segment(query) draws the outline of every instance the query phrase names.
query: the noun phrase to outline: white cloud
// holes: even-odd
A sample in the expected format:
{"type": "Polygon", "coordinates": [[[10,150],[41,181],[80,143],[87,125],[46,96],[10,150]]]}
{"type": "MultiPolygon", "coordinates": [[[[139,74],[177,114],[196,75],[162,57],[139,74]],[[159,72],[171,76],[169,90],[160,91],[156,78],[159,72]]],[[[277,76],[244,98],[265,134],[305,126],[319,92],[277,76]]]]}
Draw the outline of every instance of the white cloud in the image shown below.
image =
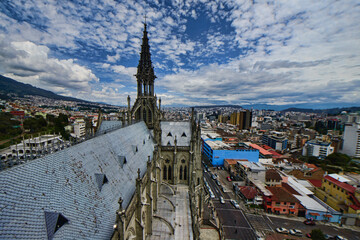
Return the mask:
{"type": "Polygon", "coordinates": [[[99,80],[91,71],[85,67],[75,63],[73,59],[61,60],[49,57],[49,48],[45,46],[39,46],[31,42],[15,42],[9,43],[5,40],[5,36],[0,36],[0,58],[1,72],[7,76],[36,86],[57,92],[66,92],[68,89],[80,91],[89,90],[90,88],[89,84],[92,82],[98,82],[99,80]]]}

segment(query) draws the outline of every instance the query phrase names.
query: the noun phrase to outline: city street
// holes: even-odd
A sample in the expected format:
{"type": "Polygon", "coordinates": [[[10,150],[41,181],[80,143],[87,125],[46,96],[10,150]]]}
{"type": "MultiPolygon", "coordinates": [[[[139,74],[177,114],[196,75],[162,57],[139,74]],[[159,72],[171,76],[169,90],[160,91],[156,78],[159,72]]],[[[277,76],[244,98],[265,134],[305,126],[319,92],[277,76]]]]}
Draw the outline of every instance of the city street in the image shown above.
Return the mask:
{"type": "Polygon", "coordinates": [[[356,231],[352,229],[344,227],[340,227],[336,224],[320,223],[314,226],[308,226],[302,222],[306,219],[297,217],[290,218],[285,216],[281,216],[269,214],[265,214],[261,211],[258,212],[250,211],[238,197],[236,197],[232,190],[232,182],[228,182],[226,178],[229,174],[224,170],[218,170],[211,167],[211,172],[204,173],[204,176],[215,196],[212,200],[226,238],[233,239],[257,239],[257,237],[267,237],[269,234],[287,237],[291,239],[307,239],[305,235],[306,233],[310,233],[313,229],[321,229],[323,233],[333,236],[340,235],[350,240],[360,240],[360,230],[356,231]],[[276,234],[275,228],[282,227],[288,229],[296,228],[302,231],[304,237],[296,237],[291,235],[281,234],[276,234]],[[230,203],[230,199],[237,199],[240,209],[235,209],[234,206],[230,203]],[[221,187],[216,184],[215,180],[211,178],[211,174],[215,174],[216,173],[218,177],[217,180],[221,183],[221,187]],[[220,195],[225,199],[225,203],[221,204],[219,200],[220,195]],[[224,192],[220,189],[222,188],[226,191],[224,192]]]}
{"type": "Polygon", "coordinates": [[[235,209],[233,205],[230,203],[228,194],[223,192],[220,188],[216,183],[214,179],[211,178],[211,173],[208,172],[203,174],[215,196],[212,200],[215,208],[215,211],[220,221],[220,227],[224,233],[226,239],[255,240],[257,239],[257,237],[254,230],[241,209],[235,209]],[[221,196],[226,199],[224,204],[220,203],[219,198],[221,196]]]}

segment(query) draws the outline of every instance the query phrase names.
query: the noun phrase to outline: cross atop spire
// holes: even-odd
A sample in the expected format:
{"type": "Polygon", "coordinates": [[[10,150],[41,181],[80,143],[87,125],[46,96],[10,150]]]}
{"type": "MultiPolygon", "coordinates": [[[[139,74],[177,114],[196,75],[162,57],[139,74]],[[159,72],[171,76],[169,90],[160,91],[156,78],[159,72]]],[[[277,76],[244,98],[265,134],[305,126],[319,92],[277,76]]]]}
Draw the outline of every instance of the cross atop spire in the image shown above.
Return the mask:
{"type": "Polygon", "coordinates": [[[144,19],[145,19],[144,23],[146,26],[146,23],[147,15],[145,13],[144,19]]]}

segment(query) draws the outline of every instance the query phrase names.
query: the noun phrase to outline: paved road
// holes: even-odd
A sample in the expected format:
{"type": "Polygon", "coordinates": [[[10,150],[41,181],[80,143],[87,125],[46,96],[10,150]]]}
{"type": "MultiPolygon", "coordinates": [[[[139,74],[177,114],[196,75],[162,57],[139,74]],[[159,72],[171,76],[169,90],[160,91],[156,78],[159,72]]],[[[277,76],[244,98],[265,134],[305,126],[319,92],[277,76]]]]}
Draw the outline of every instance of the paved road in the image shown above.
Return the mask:
{"type": "Polygon", "coordinates": [[[252,240],[256,240],[257,238],[254,230],[241,209],[235,209],[233,205],[229,202],[229,195],[221,190],[219,186],[216,184],[215,180],[211,178],[211,173],[207,172],[203,174],[215,196],[212,200],[217,215],[220,221],[222,230],[223,230],[226,239],[252,240]],[[221,196],[226,199],[224,204],[220,204],[219,197],[221,196]]]}
{"type": "MultiPolygon", "coordinates": [[[[240,206],[242,210],[236,210],[227,200],[225,204],[221,204],[218,199],[221,196],[228,200],[235,197],[233,192],[222,192],[213,179],[211,179],[211,173],[205,173],[204,175],[214,193],[215,197],[213,201],[215,207],[221,222],[223,223],[225,234],[231,235],[236,239],[251,239],[256,235],[263,237],[276,231],[274,230],[279,227],[284,227],[288,229],[294,228],[302,231],[304,235],[310,232],[314,229],[320,229],[325,233],[333,236],[340,235],[350,240],[360,240],[360,229],[357,231],[350,229],[340,227],[336,225],[330,225],[318,224],[315,226],[309,226],[302,223],[304,219],[300,218],[293,219],[289,218],[280,217],[273,215],[269,215],[255,214],[249,211],[241,201],[240,206]],[[234,237],[233,234],[239,234],[234,237]],[[237,219],[238,215],[241,218],[237,219]],[[236,220],[236,222],[231,222],[236,220]]],[[[219,179],[222,185],[228,190],[232,189],[230,184],[225,179],[228,173],[222,170],[212,170],[215,174],[215,172],[219,175],[219,179]]]]}
{"type": "Polygon", "coordinates": [[[349,240],[360,240],[360,231],[354,231],[354,230],[341,227],[335,225],[328,225],[318,224],[315,226],[311,226],[305,225],[302,221],[296,220],[291,220],[291,218],[281,218],[270,216],[266,219],[268,219],[269,223],[270,226],[274,229],[278,227],[284,227],[288,229],[295,228],[300,230],[305,234],[310,232],[314,229],[320,229],[322,230],[324,234],[333,235],[331,236],[340,235],[344,237],[345,237],[349,240]]]}

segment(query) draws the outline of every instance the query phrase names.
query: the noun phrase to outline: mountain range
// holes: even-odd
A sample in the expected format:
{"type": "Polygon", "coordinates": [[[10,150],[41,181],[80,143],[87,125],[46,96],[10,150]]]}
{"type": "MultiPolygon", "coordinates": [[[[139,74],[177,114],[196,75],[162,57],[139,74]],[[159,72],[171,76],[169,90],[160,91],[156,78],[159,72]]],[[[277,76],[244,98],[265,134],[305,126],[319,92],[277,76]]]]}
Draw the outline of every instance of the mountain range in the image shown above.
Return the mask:
{"type": "Polygon", "coordinates": [[[56,94],[50,91],[35,87],[29,84],[25,84],[6,77],[0,75],[0,98],[7,99],[9,98],[8,94],[14,94],[18,96],[19,97],[23,97],[26,95],[32,95],[44,97],[52,99],[69,101],[82,102],[89,102],[87,101],[71,97],[68,97],[56,94]]]}
{"type": "MultiPolygon", "coordinates": [[[[300,112],[317,113],[338,114],[343,111],[352,112],[360,111],[360,107],[358,107],[351,105],[345,106],[344,104],[340,104],[337,106],[334,105],[333,108],[325,108],[321,105],[317,105],[315,106],[308,103],[307,104],[291,105],[278,105],[258,104],[246,105],[242,106],[236,105],[206,106],[197,106],[194,108],[202,108],[225,107],[239,108],[250,109],[259,109],[279,111],[287,111],[300,112]],[[312,109],[316,107],[319,109],[312,109]]],[[[32,95],[44,97],[52,99],[70,101],[91,103],[87,101],[71,97],[68,97],[56,94],[50,91],[35,87],[29,84],[25,84],[4,76],[0,75],[0,99],[8,99],[10,94],[14,94],[20,97],[24,97],[26,95],[32,95]]]]}

